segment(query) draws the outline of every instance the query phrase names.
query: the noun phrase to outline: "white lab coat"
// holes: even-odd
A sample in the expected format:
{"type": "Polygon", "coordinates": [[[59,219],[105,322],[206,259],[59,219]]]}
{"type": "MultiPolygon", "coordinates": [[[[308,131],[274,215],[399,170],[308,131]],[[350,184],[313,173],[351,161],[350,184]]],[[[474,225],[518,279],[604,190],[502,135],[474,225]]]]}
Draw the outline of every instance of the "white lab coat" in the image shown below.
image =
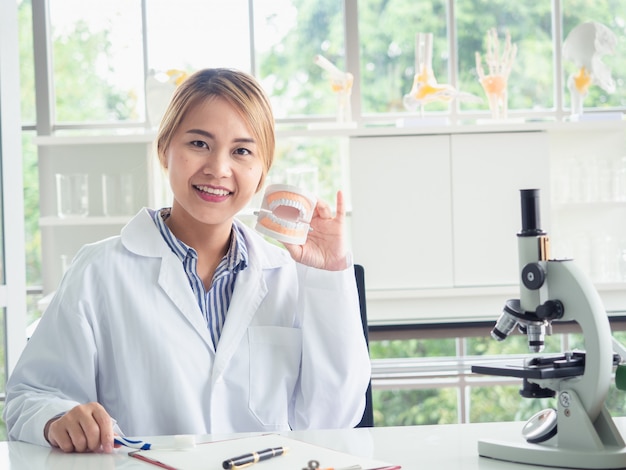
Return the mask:
{"type": "Polygon", "coordinates": [[[22,355],[8,383],[5,417],[10,439],[47,445],[42,432],[46,421],[80,403],[99,401],[116,421],[119,431],[131,436],[213,433],[351,427],[359,422],[364,408],[364,397],[371,369],[361,324],[353,267],[336,273],[295,264],[286,251],[270,244],[241,223],[249,249],[249,267],[238,274],[234,293],[216,352],[212,344],[210,335],[182,265],[163,240],[147,209],[141,210],[122,231],[120,236],[82,247],[22,355]]]}

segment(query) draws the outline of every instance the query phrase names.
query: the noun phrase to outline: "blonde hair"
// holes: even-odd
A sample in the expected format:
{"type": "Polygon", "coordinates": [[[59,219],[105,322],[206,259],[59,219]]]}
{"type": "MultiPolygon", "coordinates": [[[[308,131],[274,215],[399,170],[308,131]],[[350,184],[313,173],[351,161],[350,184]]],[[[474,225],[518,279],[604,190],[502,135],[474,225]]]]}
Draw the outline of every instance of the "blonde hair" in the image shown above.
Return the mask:
{"type": "Polygon", "coordinates": [[[166,169],[166,152],[174,135],[184,118],[191,108],[213,97],[220,97],[226,100],[237,109],[250,128],[254,138],[258,146],[263,164],[263,172],[257,191],[261,188],[273,161],[275,148],[275,138],[274,119],[269,99],[254,77],[241,71],[225,68],[202,69],[191,75],[176,89],[160,123],[156,139],[156,150],[162,167],[166,169]]]}

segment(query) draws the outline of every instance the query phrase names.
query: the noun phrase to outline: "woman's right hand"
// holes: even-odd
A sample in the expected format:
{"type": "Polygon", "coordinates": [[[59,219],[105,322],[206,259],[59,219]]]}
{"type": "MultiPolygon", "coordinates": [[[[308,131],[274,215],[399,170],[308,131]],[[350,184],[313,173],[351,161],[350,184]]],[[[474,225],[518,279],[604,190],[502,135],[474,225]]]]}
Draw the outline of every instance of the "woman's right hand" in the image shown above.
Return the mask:
{"type": "Polygon", "coordinates": [[[113,428],[113,421],[102,405],[92,402],[75,407],[60,417],[50,420],[46,425],[44,431],[45,438],[53,447],[57,447],[66,452],[103,452],[108,453],[112,452],[114,435],[113,428]]]}

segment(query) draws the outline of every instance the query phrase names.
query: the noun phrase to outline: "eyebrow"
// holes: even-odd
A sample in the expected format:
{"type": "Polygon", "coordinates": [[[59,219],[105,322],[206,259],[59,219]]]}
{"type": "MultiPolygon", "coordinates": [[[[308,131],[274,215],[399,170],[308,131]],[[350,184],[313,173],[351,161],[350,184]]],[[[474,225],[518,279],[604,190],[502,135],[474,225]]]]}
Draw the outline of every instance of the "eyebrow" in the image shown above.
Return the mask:
{"type": "MultiPolygon", "coordinates": [[[[198,134],[206,137],[211,139],[215,139],[215,135],[213,133],[200,129],[191,129],[185,132],[188,134],[198,134]]],[[[251,143],[255,144],[256,142],[253,138],[249,137],[243,137],[239,138],[235,138],[233,141],[235,142],[242,143],[251,143]]]]}

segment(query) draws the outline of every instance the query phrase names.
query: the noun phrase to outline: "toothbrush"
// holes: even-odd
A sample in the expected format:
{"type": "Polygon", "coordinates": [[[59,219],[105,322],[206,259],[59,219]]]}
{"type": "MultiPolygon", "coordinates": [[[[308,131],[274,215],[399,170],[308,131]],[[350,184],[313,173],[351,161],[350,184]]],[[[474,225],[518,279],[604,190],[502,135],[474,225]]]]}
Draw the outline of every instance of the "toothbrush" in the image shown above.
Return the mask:
{"type": "Polygon", "coordinates": [[[155,450],[159,449],[164,450],[187,450],[195,447],[195,437],[186,435],[178,435],[174,437],[174,445],[156,445],[145,441],[132,439],[120,436],[115,436],[114,441],[114,446],[119,447],[123,446],[140,450],[155,450]]]}

